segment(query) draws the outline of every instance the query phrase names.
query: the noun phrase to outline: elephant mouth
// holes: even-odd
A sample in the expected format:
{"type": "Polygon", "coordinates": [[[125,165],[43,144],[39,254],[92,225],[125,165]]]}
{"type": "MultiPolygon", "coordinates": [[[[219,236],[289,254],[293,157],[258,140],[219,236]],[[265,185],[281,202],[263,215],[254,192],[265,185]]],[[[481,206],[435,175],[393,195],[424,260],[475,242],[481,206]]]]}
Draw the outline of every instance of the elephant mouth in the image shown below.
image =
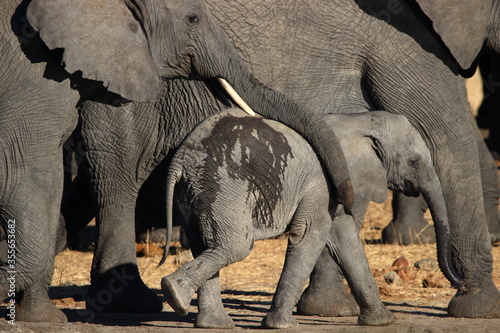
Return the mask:
{"type": "Polygon", "coordinates": [[[407,196],[414,197],[418,197],[420,193],[420,191],[418,187],[411,181],[409,180],[405,180],[404,183],[404,189],[403,194],[407,196]]]}

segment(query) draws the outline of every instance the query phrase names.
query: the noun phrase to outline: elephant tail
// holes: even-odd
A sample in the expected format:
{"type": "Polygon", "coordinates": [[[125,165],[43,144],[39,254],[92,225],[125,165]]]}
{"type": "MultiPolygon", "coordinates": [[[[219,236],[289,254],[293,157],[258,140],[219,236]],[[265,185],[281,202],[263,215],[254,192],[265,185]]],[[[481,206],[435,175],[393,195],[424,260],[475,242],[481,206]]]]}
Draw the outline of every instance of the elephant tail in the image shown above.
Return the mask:
{"type": "Polygon", "coordinates": [[[182,174],[182,167],[174,162],[173,161],[169,167],[167,178],[166,187],[166,215],[167,225],[166,227],[167,231],[166,240],[166,245],[164,250],[163,255],[159,263],[158,262],[158,267],[162,265],[165,261],[167,257],[171,241],[172,233],[173,215],[174,193],[176,184],[180,181],[182,174]]]}

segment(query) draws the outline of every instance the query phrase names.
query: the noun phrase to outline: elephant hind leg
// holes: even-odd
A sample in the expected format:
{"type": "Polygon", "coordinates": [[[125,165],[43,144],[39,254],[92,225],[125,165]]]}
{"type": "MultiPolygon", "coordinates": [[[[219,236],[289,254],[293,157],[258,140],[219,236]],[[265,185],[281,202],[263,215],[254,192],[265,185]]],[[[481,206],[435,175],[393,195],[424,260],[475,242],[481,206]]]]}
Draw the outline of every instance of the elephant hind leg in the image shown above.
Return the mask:
{"type": "Polygon", "coordinates": [[[272,302],[270,310],[262,321],[262,326],[266,328],[278,328],[282,329],[297,326],[297,322],[292,315],[293,309],[297,302],[310,274],[326,243],[329,230],[331,226],[331,217],[328,211],[328,197],[325,201],[315,195],[304,197],[300,204],[289,227],[289,239],[286,257],[282,273],[274,296],[272,302]]]}
{"type": "MultiPolygon", "coordinates": [[[[167,302],[177,314],[184,315],[188,313],[193,294],[205,283],[210,279],[217,276],[220,269],[245,258],[251,253],[254,244],[252,221],[250,217],[242,218],[243,214],[235,211],[225,216],[223,221],[216,221],[209,218],[200,217],[200,222],[194,224],[202,226],[203,232],[201,236],[203,240],[203,245],[192,242],[197,239],[190,236],[190,242],[195,259],[183,265],[173,273],[164,277],[161,282],[162,290],[167,302]],[[233,223],[242,220],[249,223],[233,223]]],[[[211,292],[212,295],[203,294],[204,299],[220,297],[214,294],[220,289],[211,287],[207,289],[202,289],[202,292],[211,292]]],[[[213,309],[203,308],[199,310],[207,313],[200,314],[200,318],[211,316],[213,309]]],[[[198,320],[199,325],[203,323],[198,320]]]]}
{"type": "Polygon", "coordinates": [[[199,313],[195,322],[195,327],[200,328],[212,328],[227,329],[234,328],[234,323],[225,310],[222,303],[220,289],[219,275],[218,273],[203,284],[198,291],[198,303],[199,313]]]}

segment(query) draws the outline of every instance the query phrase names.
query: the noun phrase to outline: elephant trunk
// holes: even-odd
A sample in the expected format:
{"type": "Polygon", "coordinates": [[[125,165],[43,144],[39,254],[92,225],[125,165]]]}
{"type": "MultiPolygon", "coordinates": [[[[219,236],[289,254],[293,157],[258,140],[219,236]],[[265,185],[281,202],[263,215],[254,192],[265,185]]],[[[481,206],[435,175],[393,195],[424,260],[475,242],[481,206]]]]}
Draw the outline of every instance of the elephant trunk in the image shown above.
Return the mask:
{"type": "Polygon", "coordinates": [[[225,53],[236,55],[229,58],[225,66],[215,76],[223,78],[229,82],[248,105],[257,113],[265,117],[282,123],[299,133],[311,146],[317,155],[326,173],[332,188],[334,198],[345,207],[347,212],[351,211],[354,199],[354,195],[345,157],[338,140],[333,131],[324,120],[325,116],[302,107],[287,97],[265,86],[256,80],[236,54],[236,50],[230,50],[225,53]]]}
{"type": "Polygon", "coordinates": [[[465,288],[465,279],[459,275],[453,266],[451,248],[451,236],[448,217],[446,207],[440,182],[435,172],[431,172],[433,173],[429,182],[429,186],[423,187],[420,190],[426,201],[433,219],[436,234],[437,254],[439,266],[446,278],[456,287],[461,290],[461,289],[465,288]]]}

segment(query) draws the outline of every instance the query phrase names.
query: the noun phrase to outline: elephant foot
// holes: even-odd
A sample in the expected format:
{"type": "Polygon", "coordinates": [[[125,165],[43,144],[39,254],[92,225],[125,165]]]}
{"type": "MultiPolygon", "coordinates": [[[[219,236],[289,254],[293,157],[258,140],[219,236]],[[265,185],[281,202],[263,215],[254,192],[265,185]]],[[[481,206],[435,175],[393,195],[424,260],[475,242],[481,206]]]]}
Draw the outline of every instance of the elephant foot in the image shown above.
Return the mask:
{"type": "Polygon", "coordinates": [[[182,315],[187,315],[189,311],[189,307],[192,299],[193,294],[195,293],[196,289],[188,285],[187,281],[184,279],[176,277],[176,272],[164,277],[161,282],[162,290],[167,302],[174,310],[177,314],[182,315]]]}
{"type": "Polygon", "coordinates": [[[378,305],[375,309],[371,308],[363,309],[362,308],[361,313],[358,319],[358,324],[365,326],[386,326],[392,324],[396,319],[393,313],[388,310],[381,302],[379,307],[378,305]]]}
{"type": "Polygon", "coordinates": [[[113,269],[103,274],[93,276],[91,285],[89,289],[86,301],[86,306],[88,310],[95,312],[124,312],[147,313],[156,313],[162,311],[163,305],[159,297],[144,284],[140,277],[137,266],[133,265],[124,265],[113,269]]]}
{"type": "Polygon", "coordinates": [[[297,313],[301,315],[312,316],[337,317],[352,316],[359,316],[359,308],[352,294],[348,293],[342,283],[341,288],[323,288],[319,290],[315,288],[308,287],[303,293],[297,305],[297,313]]]}
{"type": "Polygon", "coordinates": [[[382,232],[382,242],[388,244],[397,244],[402,245],[435,243],[436,241],[434,228],[422,217],[415,218],[415,220],[411,225],[404,223],[399,223],[396,221],[391,221],[388,226],[385,227],[382,232]]]}
{"type": "Polygon", "coordinates": [[[459,290],[455,296],[453,297],[448,306],[448,314],[453,317],[480,318],[500,318],[500,293],[496,287],[492,284],[491,284],[486,287],[479,287],[470,291],[465,292],[459,290]]]}
{"type": "Polygon", "coordinates": [[[296,320],[293,316],[291,311],[287,311],[285,314],[283,311],[274,311],[267,313],[260,325],[264,328],[281,329],[292,328],[298,326],[298,324],[296,320]]]}
{"type": "Polygon", "coordinates": [[[217,313],[211,312],[200,312],[197,317],[194,326],[197,328],[230,329],[236,327],[233,321],[225,311],[217,313]]]}
{"type": "Polygon", "coordinates": [[[68,321],[66,315],[50,301],[47,295],[45,300],[38,298],[34,299],[30,297],[25,297],[19,302],[15,304],[15,318],[9,318],[9,308],[7,308],[7,320],[15,319],[16,321],[37,322],[65,323],[68,321]]]}

